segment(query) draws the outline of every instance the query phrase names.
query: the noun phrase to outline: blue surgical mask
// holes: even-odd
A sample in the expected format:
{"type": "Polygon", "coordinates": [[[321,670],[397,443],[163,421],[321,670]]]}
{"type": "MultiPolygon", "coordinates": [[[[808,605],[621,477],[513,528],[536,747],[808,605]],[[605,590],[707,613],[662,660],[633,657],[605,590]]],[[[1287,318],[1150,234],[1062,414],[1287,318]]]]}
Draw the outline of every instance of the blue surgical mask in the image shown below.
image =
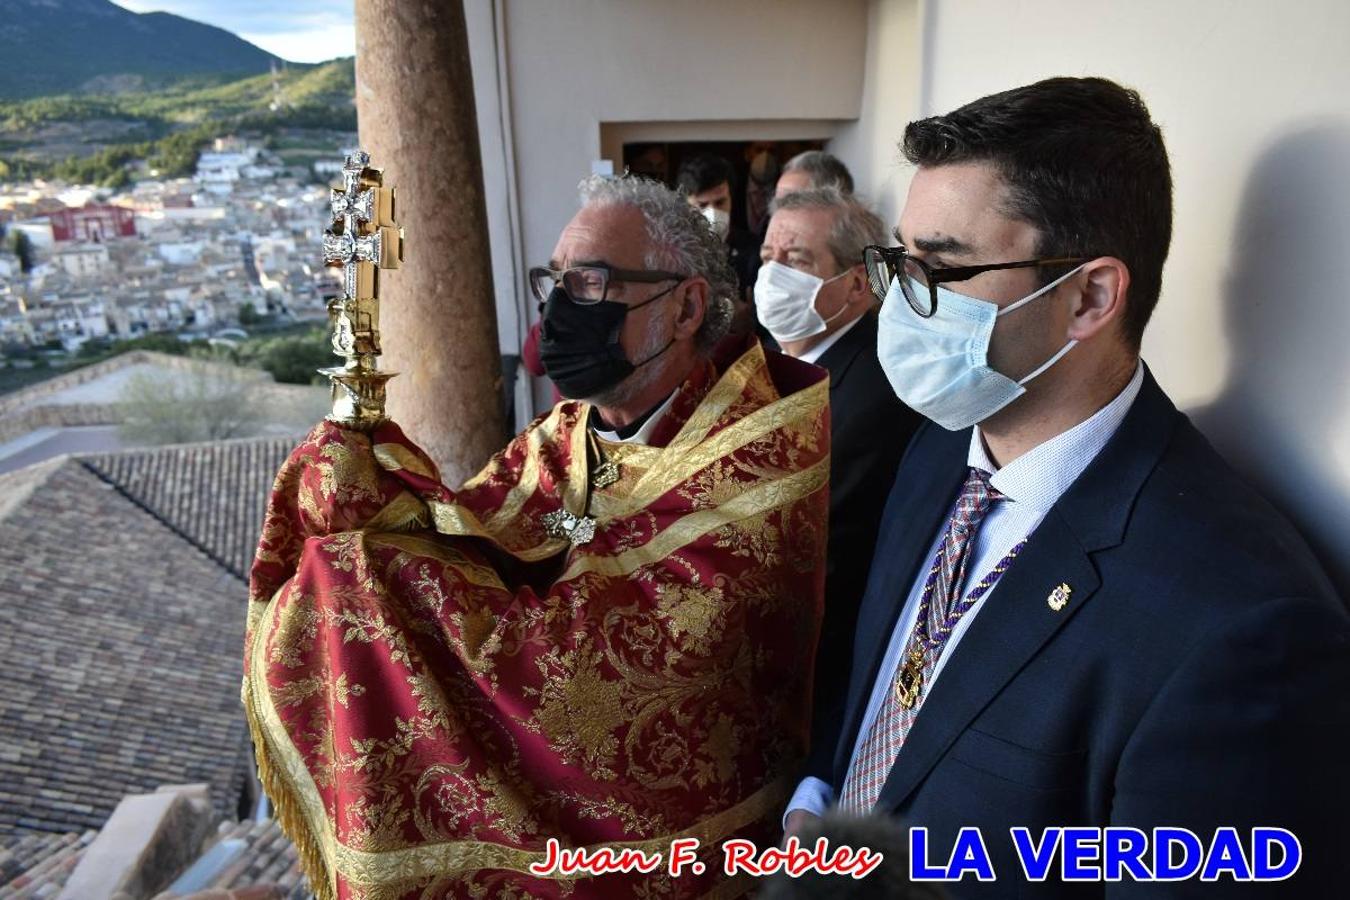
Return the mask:
{"type": "MultiPolygon", "coordinates": [[[[987,357],[990,341],[997,319],[1047,293],[1081,269],[1081,265],[1052,282],[1002,309],[992,302],[969,297],[939,286],[937,308],[933,316],[926,318],[916,313],[905,298],[898,280],[893,280],[879,316],[878,357],[895,393],[906,405],[950,431],[963,430],[990,417],[1027,391],[1025,385],[1054,365],[1078,342],[1072,339],[1035,371],[1016,381],[990,368],[987,357]]],[[[915,282],[914,287],[920,297],[928,293],[928,286],[915,282]]]]}

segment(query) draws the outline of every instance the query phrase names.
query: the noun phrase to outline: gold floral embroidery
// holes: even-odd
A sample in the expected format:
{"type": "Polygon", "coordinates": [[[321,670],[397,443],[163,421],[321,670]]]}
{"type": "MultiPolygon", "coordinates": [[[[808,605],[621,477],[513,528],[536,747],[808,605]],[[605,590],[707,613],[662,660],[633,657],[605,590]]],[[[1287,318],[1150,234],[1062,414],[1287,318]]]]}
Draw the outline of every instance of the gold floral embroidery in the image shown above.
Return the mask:
{"type": "Polygon", "coordinates": [[[612,768],[619,743],[613,733],[625,719],[621,683],[606,678],[599,669],[599,656],[581,649],[562,652],[555,650],[542,655],[536,664],[545,678],[543,689],[538,689],[538,704],[531,725],[547,737],[551,748],[572,764],[585,766],[592,776],[606,781],[618,777],[612,768]]]}
{"type": "Polygon", "coordinates": [[[714,631],[715,626],[720,624],[722,610],[726,601],[720,588],[695,585],[663,585],[657,588],[657,608],[666,620],[666,626],[675,642],[700,655],[710,652],[713,636],[720,636],[720,630],[714,631]]]}
{"type": "Polygon", "coordinates": [[[347,673],[342,673],[334,684],[334,700],[344,707],[348,707],[350,697],[358,697],[365,694],[365,687],[358,683],[348,684],[347,673]]]}
{"type": "Polygon", "coordinates": [[[626,832],[634,834],[657,834],[670,830],[670,826],[661,815],[641,812],[632,804],[610,796],[600,800],[573,793],[560,796],[581,818],[598,820],[611,819],[618,821],[626,832]]]}
{"type": "Polygon", "coordinates": [[[295,592],[284,606],[275,629],[269,658],[289,668],[302,666],[302,656],[311,650],[317,634],[319,619],[313,595],[295,592]]]}
{"type": "Polygon", "coordinates": [[[357,433],[350,436],[354,447],[368,452],[357,452],[351,447],[334,443],[326,444],[320,452],[320,482],[323,500],[340,504],[364,500],[379,501],[378,468],[370,451],[369,438],[357,433]]]}

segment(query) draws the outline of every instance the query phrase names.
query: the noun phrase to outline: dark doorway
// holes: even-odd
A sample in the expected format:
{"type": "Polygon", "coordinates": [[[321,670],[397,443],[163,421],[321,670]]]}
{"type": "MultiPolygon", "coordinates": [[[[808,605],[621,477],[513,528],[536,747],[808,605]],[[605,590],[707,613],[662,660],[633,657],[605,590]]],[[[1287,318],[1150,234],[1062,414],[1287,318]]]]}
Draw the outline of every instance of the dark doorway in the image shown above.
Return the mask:
{"type": "Polygon", "coordinates": [[[824,140],[780,140],[776,141],[717,141],[645,142],[623,144],[623,166],[626,170],[653,178],[673,187],[676,175],[685,158],[706,152],[721,157],[731,164],[734,174],[731,222],[733,228],[761,236],[767,223],[767,211],[781,165],[800,152],[825,148],[824,140]]]}

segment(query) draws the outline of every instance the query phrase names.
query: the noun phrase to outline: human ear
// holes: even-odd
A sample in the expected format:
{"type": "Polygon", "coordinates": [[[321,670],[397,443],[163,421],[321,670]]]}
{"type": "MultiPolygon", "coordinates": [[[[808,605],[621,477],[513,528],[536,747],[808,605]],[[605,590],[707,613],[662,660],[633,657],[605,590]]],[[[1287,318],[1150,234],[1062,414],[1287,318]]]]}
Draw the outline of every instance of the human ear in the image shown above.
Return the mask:
{"type": "Polygon", "coordinates": [[[674,332],[674,338],[679,339],[691,338],[701,326],[705,318],[709,296],[709,286],[707,281],[699,276],[688,280],[681,290],[674,332]]]}
{"type": "Polygon", "coordinates": [[[865,268],[861,263],[850,268],[846,281],[848,291],[847,300],[848,305],[870,305],[874,298],[866,273],[865,268]]]}
{"type": "Polygon", "coordinates": [[[1115,323],[1123,321],[1127,304],[1127,292],[1130,282],[1129,266],[1116,257],[1099,257],[1085,264],[1075,278],[1068,282],[1080,288],[1072,308],[1067,338],[1079,341],[1090,339],[1115,323]]]}

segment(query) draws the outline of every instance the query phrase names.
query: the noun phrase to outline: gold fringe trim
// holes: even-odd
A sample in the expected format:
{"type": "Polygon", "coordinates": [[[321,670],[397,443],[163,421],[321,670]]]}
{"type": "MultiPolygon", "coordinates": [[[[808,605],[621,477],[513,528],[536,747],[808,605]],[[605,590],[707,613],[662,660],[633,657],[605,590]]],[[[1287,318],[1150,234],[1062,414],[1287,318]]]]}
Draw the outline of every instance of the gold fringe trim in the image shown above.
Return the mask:
{"type": "MultiPolygon", "coordinates": [[[[256,685],[249,670],[252,666],[253,656],[265,649],[267,629],[265,624],[255,636],[250,648],[250,666],[245,668],[243,697],[246,718],[253,743],[259,779],[273,806],[274,816],[286,836],[296,846],[301,865],[316,900],[338,900],[333,873],[329,871],[318,839],[310,830],[298,798],[274,762],[272,749],[268,745],[257,706],[256,685]]],[[[273,597],[268,606],[275,606],[284,586],[273,597]]]]}
{"type": "MultiPolygon", "coordinates": [[[[359,851],[337,843],[335,847],[334,867],[349,885],[367,887],[391,884],[407,880],[449,876],[460,876],[480,870],[504,870],[542,879],[567,882],[590,878],[590,874],[564,875],[556,872],[542,876],[532,875],[528,866],[545,861],[546,851],[525,849],[493,842],[456,840],[383,851],[359,851]]],[[[736,805],[679,831],[650,839],[630,841],[604,841],[594,844],[567,847],[593,852],[604,846],[616,850],[631,849],[664,854],[675,839],[696,838],[702,847],[710,847],[741,828],[776,814],[785,805],[792,788],[786,777],[780,777],[759,789],[736,805]]]]}
{"type": "MultiPolygon", "coordinates": [[[[243,693],[246,717],[254,746],[259,778],[274,807],[274,816],[286,836],[296,846],[301,865],[316,900],[337,900],[335,871],[329,869],[320,841],[312,832],[298,797],[274,761],[256,705],[258,701],[251,676],[246,674],[243,693]]],[[[728,827],[733,830],[759,817],[766,806],[781,805],[787,795],[787,782],[780,779],[767,785],[730,810],[676,834],[648,841],[613,842],[604,846],[656,849],[667,845],[676,837],[699,836],[703,843],[709,846],[725,835],[728,827]]],[[[752,887],[750,880],[742,876],[722,882],[705,895],[705,900],[741,897],[752,887]]],[[[469,871],[487,868],[522,869],[497,862],[471,867],[469,871]]],[[[541,852],[516,851],[531,861],[544,857],[541,852]]]]}

